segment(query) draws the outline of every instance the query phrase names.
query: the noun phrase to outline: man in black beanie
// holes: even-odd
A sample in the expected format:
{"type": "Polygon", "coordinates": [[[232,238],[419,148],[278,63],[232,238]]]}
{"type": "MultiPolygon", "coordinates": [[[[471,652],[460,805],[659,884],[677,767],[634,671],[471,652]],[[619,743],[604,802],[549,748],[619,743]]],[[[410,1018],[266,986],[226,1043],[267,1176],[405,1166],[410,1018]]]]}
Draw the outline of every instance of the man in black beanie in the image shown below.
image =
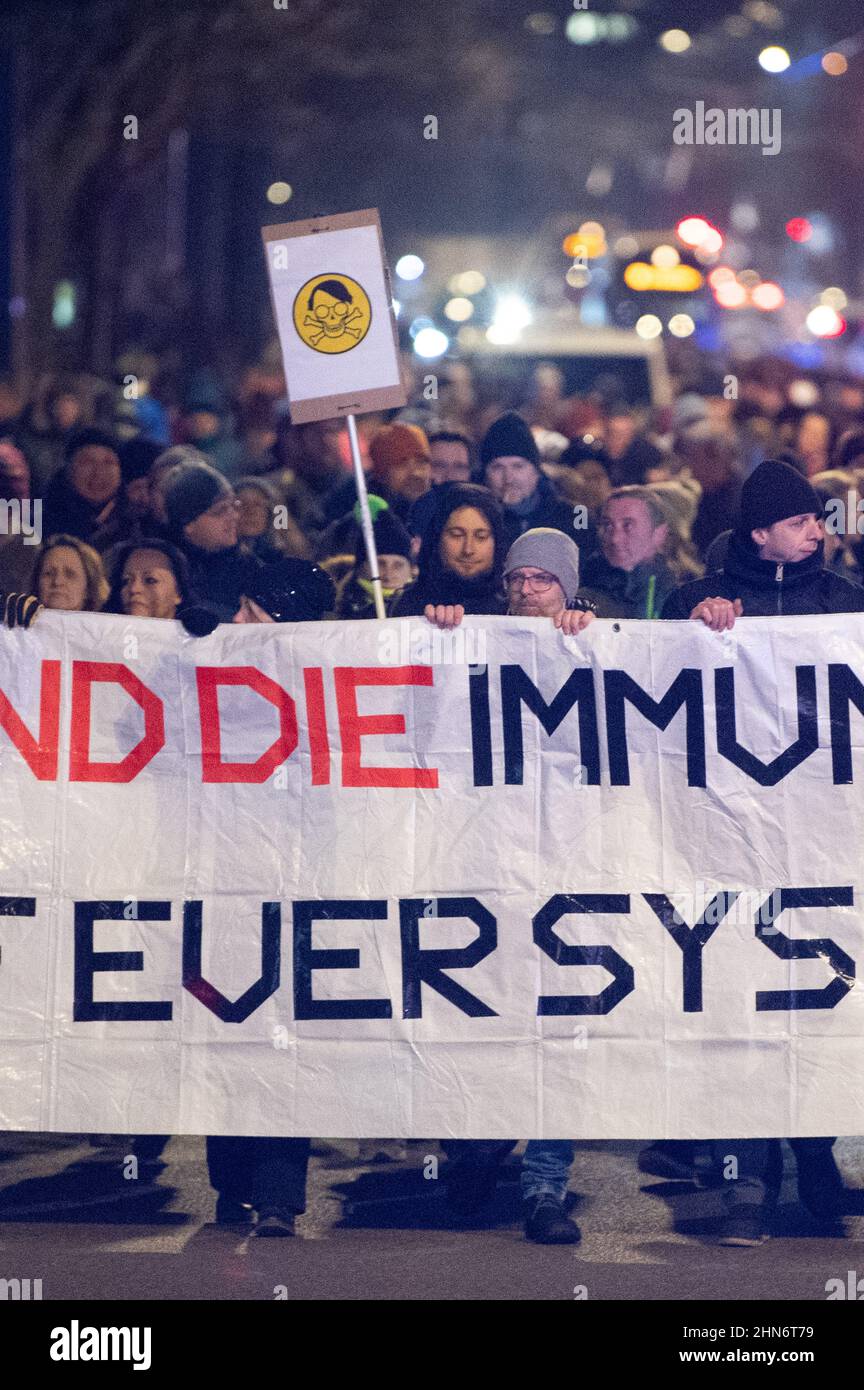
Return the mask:
{"type": "Polygon", "coordinates": [[[764,460],[742,486],[739,517],[731,536],[723,569],[682,586],[670,595],[662,611],[663,618],[699,619],[715,631],[730,629],[738,616],[762,616],[857,612],[864,611],[864,589],[825,568],[823,560],[823,504],[810,483],[796,470],[779,460],[764,460]]]}
{"type": "Polygon", "coordinates": [[[182,464],[170,475],[165,487],[164,502],[170,538],[185,554],[190,566],[191,587],[195,598],[212,606],[220,621],[230,622],[239,609],[241,597],[253,587],[260,563],[238,544],[238,503],[232,487],[218,471],[205,463],[182,464]]]}
{"type": "Polygon", "coordinates": [[[480,457],[485,483],[501,503],[504,510],[504,540],[508,548],[524,531],[540,527],[554,527],[573,537],[573,509],[557,495],[550,479],[541,471],[539,450],[527,422],[517,412],[509,411],[494,421],[481,442],[480,457]]]}
{"type": "MultiPolygon", "coordinates": [[[[733,628],[736,617],[864,612],[864,589],[823,567],[823,506],[812,485],[795,469],[780,460],[765,460],[754,470],[742,487],[739,517],[729,543],[723,570],[682,586],[668,598],[662,617],[701,620],[715,632],[733,628]]],[[[729,1140],[713,1141],[715,1164],[723,1167],[731,1154],[737,1159],[737,1180],[725,1184],[726,1211],[718,1233],[721,1244],[744,1247],[759,1244],[764,1237],[768,1215],[776,1201],[784,1169],[778,1139],[729,1140]]],[[[832,1138],[790,1139],[797,1163],[799,1196],[815,1217],[832,1220],[851,1210],[850,1197],[832,1155],[832,1138]]],[[[656,1146],[684,1159],[683,1145],[656,1146]]],[[[661,1170],[641,1164],[647,1172],[661,1170]]]]}

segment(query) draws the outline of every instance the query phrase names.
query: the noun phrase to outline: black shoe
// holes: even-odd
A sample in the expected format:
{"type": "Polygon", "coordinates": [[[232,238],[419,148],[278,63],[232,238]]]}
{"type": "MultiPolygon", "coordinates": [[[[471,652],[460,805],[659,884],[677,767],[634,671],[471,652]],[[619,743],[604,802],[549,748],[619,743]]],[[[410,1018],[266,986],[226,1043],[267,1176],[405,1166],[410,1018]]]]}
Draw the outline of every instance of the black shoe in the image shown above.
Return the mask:
{"type": "Polygon", "coordinates": [[[295,1218],[293,1212],[261,1212],[253,1234],[257,1237],[293,1237],[295,1233],[295,1218]]]}
{"type": "Polygon", "coordinates": [[[760,1245],[766,1238],[764,1209],[758,1204],[739,1204],[731,1206],[721,1220],[718,1230],[718,1244],[725,1246],[743,1248],[750,1248],[760,1245]]]}
{"type": "Polygon", "coordinates": [[[219,1194],[216,1203],[215,1222],[220,1225],[230,1226],[251,1224],[254,1214],[251,1204],[243,1202],[224,1194],[219,1194]]]}
{"type": "Polygon", "coordinates": [[[581,1231],[574,1221],[567,1216],[563,1203],[550,1195],[544,1194],[526,1203],[525,1235],[528,1240],[543,1244],[577,1244],[581,1239],[581,1231]]]}
{"type": "Polygon", "coordinates": [[[695,1182],[698,1178],[694,1160],[694,1145],[688,1141],[653,1142],[638,1154],[638,1167],[641,1172],[673,1181],[695,1182]]]}

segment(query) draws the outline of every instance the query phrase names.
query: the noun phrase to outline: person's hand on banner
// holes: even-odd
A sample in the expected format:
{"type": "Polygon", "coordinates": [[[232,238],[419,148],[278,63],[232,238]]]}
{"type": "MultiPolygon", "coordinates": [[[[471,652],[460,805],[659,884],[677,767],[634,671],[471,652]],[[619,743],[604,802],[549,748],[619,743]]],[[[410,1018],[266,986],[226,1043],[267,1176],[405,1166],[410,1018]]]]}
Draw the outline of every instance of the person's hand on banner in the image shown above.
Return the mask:
{"type": "Polygon", "coordinates": [[[0,591],[0,620],[5,626],[10,628],[19,627],[28,628],[42,610],[43,606],[36,595],[30,594],[6,594],[0,591]]]}
{"type": "Polygon", "coordinates": [[[454,628],[460,625],[464,616],[464,607],[461,605],[427,604],[424,610],[424,615],[428,621],[437,627],[446,630],[454,628]]]}
{"type": "Polygon", "coordinates": [[[696,606],[690,615],[690,620],[701,620],[713,631],[719,632],[732,629],[737,618],[743,615],[743,608],[741,600],[737,598],[733,601],[720,597],[706,598],[696,606]]]}
{"type": "Polygon", "coordinates": [[[595,619],[595,613],[590,610],[582,610],[564,609],[554,617],[553,621],[556,628],[560,629],[564,636],[574,636],[579,633],[595,619]]]}

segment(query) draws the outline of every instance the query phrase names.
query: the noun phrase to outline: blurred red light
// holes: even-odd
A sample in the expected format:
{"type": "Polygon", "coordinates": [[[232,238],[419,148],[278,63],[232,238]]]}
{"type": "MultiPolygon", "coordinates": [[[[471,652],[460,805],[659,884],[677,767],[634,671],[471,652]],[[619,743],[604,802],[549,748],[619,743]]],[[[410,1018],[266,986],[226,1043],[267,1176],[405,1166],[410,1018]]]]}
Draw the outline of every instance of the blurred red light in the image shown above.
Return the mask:
{"type": "Polygon", "coordinates": [[[813,232],[812,224],[805,218],[799,217],[788,220],[785,229],[788,236],[795,242],[802,243],[809,241],[811,239],[813,232]]]}

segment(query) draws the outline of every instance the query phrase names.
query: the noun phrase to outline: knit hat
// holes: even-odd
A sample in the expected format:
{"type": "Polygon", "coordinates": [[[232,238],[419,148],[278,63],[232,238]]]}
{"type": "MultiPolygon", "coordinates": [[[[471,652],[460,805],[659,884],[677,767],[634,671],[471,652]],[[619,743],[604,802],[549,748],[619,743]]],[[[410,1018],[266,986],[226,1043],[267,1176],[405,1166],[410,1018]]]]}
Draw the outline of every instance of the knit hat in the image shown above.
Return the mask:
{"type": "Polygon", "coordinates": [[[224,476],[208,464],[193,463],[179,466],[172,474],[165,493],[164,503],[169,525],[174,532],[179,533],[189,524],[199,517],[221,498],[231,494],[232,490],[224,476]]]}
{"type": "Polygon", "coordinates": [[[525,565],[545,570],[557,578],[564,592],[566,602],[571,604],[579,588],[579,548],[572,539],[563,532],[554,528],[540,527],[527,530],[513,542],[504,560],[504,576],[525,565]]]}
{"type": "Polygon", "coordinates": [[[527,459],[539,470],[540,466],[540,457],[538,448],[533,435],[526,421],[516,412],[510,411],[498,418],[488,429],[480,445],[480,460],[483,467],[495,458],[511,456],[527,459]]]}
{"type": "Polygon", "coordinates": [[[376,473],[384,475],[414,456],[429,457],[429,445],[425,432],[417,426],[397,422],[383,427],[373,436],[369,444],[369,454],[376,473]]]}
{"type": "Polygon", "coordinates": [[[319,621],[335,604],[335,591],[331,578],[317,566],[308,561],[287,557],[260,567],[246,588],[246,596],[257,604],[277,622],[304,621],[319,621]]]}
{"type": "MultiPolygon", "coordinates": [[[[398,555],[411,560],[411,537],[407,529],[384,500],[378,498],[371,494],[369,500],[374,520],[373,530],[377,555],[398,555]],[[381,503],[378,507],[374,507],[374,503],[381,503]]],[[[366,558],[365,544],[361,530],[356,543],[356,564],[362,564],[366,558]]],[[[360,526],[359,503],[355,508],[355,518],[360,526]]]]}
{"type": "Polygon", "coordinates": [[[137,437],[125,441],[121,446],[120,455],[121,473],[125,485],[148,475],[151,467],[155,460],[163,451],[162,446],[148,439],[137,437]]]}
{"type": "Polygon", "coordinates": [[[69,439],[65,447],[65,458],[68,462],[79,449],[91,446],[105,447],[115,452],[119,458],[120,448],[117,438],[107,431],[97,427],[86,427],[75,431],[69,439]]]}
{"type": "Polygon", "coordinates": [[[741,491],[739,531],[748,538],[754,529],[768,527],[781,520],[804,514],[823,515],[823,505],[813,487],[796,469],[781,461],[768,459],[760,463],[745,481],[741,491]]]}

